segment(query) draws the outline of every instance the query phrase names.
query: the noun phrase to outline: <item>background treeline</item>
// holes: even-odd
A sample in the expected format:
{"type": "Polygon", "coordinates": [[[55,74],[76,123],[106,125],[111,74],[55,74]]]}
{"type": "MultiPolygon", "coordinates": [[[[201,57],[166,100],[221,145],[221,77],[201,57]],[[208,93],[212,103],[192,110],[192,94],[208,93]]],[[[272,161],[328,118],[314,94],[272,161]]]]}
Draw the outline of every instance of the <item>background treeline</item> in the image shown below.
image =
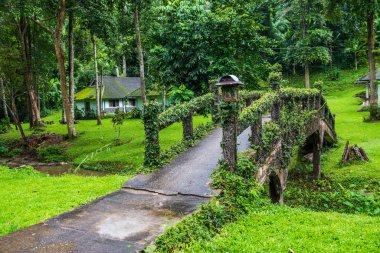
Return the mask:
{"type": "Polygon", "coordinates": [[[306,87],[310,86],[310,75],[319,70],[329,70],[333,79],[337,74],[336,67],[355,68],[359,65],[373,61],[380,42],[380,21],[377,0],[351,0],[347,1],[327,0],[225,0],[213,1],[199,0],[193,1],[181,0],[38,0],[1,0],[0,5],[0,78],[1,103],[0,118],[9,118],[14,122],[29,121],[31,127],[41,125],[43,117],[51,110],[65,108],[63,121],[67,121],[69,136],[75,136],[73,94],[101,75],[141,76],[147,89],[168,90],[172,87],[183,85],[197,94],[207,91],[211,81],[224,74],[231,73],[238,75],[249,88],[257,88],[264,85],[273,63],[280,63],[288,74],[304,74],[306,87]],[[371,50],[371,30],[374,44],[371,50]]]}

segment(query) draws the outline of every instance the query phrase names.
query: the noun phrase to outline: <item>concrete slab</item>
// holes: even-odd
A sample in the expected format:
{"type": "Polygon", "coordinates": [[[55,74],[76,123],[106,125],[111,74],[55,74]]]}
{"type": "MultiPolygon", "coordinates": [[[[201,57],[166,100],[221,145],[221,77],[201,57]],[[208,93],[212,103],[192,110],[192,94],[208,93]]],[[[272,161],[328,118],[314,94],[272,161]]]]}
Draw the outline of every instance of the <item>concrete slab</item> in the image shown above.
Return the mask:
{"type": "Polygon", "coordinates": [[[166,196],[155,193],[129,190],[122,190],[106,196],[89,204],[41,223],[0,238],[0,252],[100,252],[135,252],[144,248],[148,245],[169,226],[179,221],[182,217],[195,211],[199,205],[209,200],[205,198],[192,196],[166,196]]]}
{"type": "MultiPolygon", "coordinates": [[[[196,146],[181,154],[170,164],[148,175],[139,175],[128,181],[124,184],[123,188],[138,189],[161,193],[167,195],[174,195],[179,194],[205,196],[214,196],[218,193],[209,188],[210,177],[213,171],[217,168],[218,162],[222,157],[222,151],[220,144],[222,137],[222,128],[217,128],[196,146]]],[[[248,127],[238,138],[238,152],[245,150],[250,146],[248,139],[251,130],[248,127]]]]}

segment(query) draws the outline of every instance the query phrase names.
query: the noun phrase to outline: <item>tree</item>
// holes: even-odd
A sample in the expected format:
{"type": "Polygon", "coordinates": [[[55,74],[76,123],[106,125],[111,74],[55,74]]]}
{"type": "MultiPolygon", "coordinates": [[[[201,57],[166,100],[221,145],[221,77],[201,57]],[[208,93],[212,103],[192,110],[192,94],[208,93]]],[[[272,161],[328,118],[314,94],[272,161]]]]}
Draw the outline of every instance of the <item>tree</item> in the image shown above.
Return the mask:
{"type": "Polygon", "coordinates": [[[75,100],[74,102],[75,96],[75,90],[74,69],[74,19],[74,11],[73,7],[69,10],[68,14],[69,18],[68,29],[68,58],[69,78],[69,97],[71,113],[72,117],[75,122],[74,106],[75,100]]]}
{"type": "Polygon", "coordinates": [[[303,64],[305,67],[305,87],[310,89],[310,65],[315,62],[321,62],[326,64],[331,61],[328,45],[332,38],[332,34],[327,27],[323,11],[325,7],[325,2],[322,0],[293,0],[288,3],[289,4],[284,6],[283,10],[291,24],[291,31],[287,37],[290,43],[287,49],[287,54],[286,58],[294,64],[303,64]]]}
{"type": "Polygon", "coordinates": [[[145,72],[144,61],[142,45],[141,41],[141,37],[139,19],[139,14],[141,6],[141,4],[139,3],[135,3],[134,10],[134,26],[135,30],[136,42],[137,46],[139,63],[140,75],[140,86],[142,101],[144,105],[147,101],[146,97],[145,76],[145,72]]]}
{"type": "Polygon", "coordinates": [[[102,124],[101,117],[101,91],[99,88],[98,66],[97,55],[97,45],[95,36],[92,33],[91,36],[91,40],[93,44],[94,62],[94,73],[95,77],[94,82],[96,93],[96,110],[97,120],[97,124],[100,125],[102,124]]]}
{"type": "Polygon", "coordinates": [[[271,52],[269,45],[270,40],[258,32],[264,28],[258,21],[261,17],[256,15],[257,2],[248,1],[224,1],[220,2],[200,1],[180,1],[176,0],[161,5],[153,6],[152,15],[156,17],[150,26],[150,46],[148,63],[149,75],[154,77],[154,81],[167,86],[174,85],[183,85],[197,93],[201,93],[209,89],[209,81],[227,73],[233,73],[239,76],[248,86],[257,88],[258,80],[264,78],[266,71],[267,57],[271,52]]]}
{"type": "MultiPolygon", "coordinates": [[[[376,81],[375,55],[375,37],[374,33],[375,17],[376,12],[379,8],[379,2],[376,0],[361,1],[355,0],[350,0],[346,1],[340,0],[336,1],[330,0],[329,3],[329,9],[334,10],[339,9],[339,8],[349,12],[361,21],[366,23],[367,29],[367,40],[368,60],[370,79],[370,104],[373,108],[378,106],[377,88],[376,81]]],[[[374,113],[378,110],[371,110],[371,118],[374,119],[378,116],[374,113]]]]}
{"type": "Polygon", "coordinates": [[[4,118],[7,120],[9,120],[8,111],[7,109],[6,96],[4,84],[4,77],[2,76],[0,76],[0,88],[2,104],[3,114],[4,112],[4,118]]]}
{"type": "Polygon", "coordinates": [[[66,71],[65,62],[64,51],[62,47],[61,42],[62,29],[64,24],[66,7],[66,0],[60,0],[59,2],[58,11],[56,19],[56,23],[55,30],[53,30],[48,27],[42,22],[38,20],[34,19],[34,22],[42,27],[53,36],[54,40],[55,55],[57,60],[60,78],[63,109],[66,117],[66,121],[68,132],[69,138],[74,138],[76,135],[74,124],[74,119],[71,113],[71,108],[69,100],[67,87],[66,80],[66,71]]]}
{"type": "Polygon", "coordinates": [[[126,118],[126,117],[125,113],[121,112],[119,108],[116,108],[115,113],[112,118],[112,120],[113,126],[116,132],[116,145],[120,145],[121,144],[120,137],[121,127],[123,124],[126,118]]]}
{"type": "Polygon", "coordinates": [[[353,54],[354,58],[354,62],[355,70],[358,70],[358,65],[360,53],[362,52],[365,45],[359,38],[354,38],[351,40],[347,41],[345,51],[350,53],[353,54]]]}

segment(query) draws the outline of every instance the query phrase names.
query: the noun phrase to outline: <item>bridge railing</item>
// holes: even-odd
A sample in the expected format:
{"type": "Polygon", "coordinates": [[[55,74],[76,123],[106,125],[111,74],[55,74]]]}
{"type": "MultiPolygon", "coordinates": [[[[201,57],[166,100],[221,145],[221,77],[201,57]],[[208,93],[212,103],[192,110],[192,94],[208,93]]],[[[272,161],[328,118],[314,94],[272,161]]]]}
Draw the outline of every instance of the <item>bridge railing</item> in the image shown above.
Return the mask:
{"type": "MultiPolygon", "coordinates": [[[[306,138],[308,125],[313,125],[312,131],[324,131],[318,128],[321,120],[331,129],[331,133],[335,134],[335,116],[332,114],[320,89],[312,89],[280,88],[278,83],[272,83],[272,90],[267,92],[243,91],[237,101],[226,100],[226,103],[239,103],[242,108],[237,112],[232,109],[236,107],[232,105],[224,105],[224,107],[229,109],[231,113],[226,112],[222,113],[222,122],[229,123],[223,125],[223,138],[222,145],[224,158],[232,172],[236,169],[237,156],[236,139],[230,134],[234,131],[232,121],[227,118],[237,118],[236,133],[239,134],[250,126],[251,130],[250,142],[253,152],[250,152],[250,156],[256,163],[258,167],[265,168],[260,170],[257,176],[258,181],[263,183],[268,178],[271,173],[275,173],[277,178],[276,182],[281,182],[278,191],[282,192],[285,186],[287,171],[287,167],[290,161],[290,157],[294,147],[302,145],[306,138]],[[270,123],[263,124],[263,116],[270,114],[270,123]]],[[[322,143],[313,136],[313,145],[317,147],[315,153],[320,153],[322,143]]],[[[278,197],[273,198],[278,201],[278,197]]],[[[320,155],[316,158],[320,159],[320,155]]]]}
{"type": "Polygon", "coordinates": [[[144,164],[147,166],[155,166],[159,164],[160,158],[160,151],[159,132],[176,122],[182,122],[183,132],[183,140],[193,140],[194,136],[193,117],[194,113],[202,113],[209,110],[213,105],[215,98],[213,93],[209,93],[193,99],[187,102],[185,102],[169,108],[162,112],[161,109],[161,105],[154,101],[152,101],[144,105],[143,116],[142,116],[144,124],[145,134],[145,143],[144,164]]]}

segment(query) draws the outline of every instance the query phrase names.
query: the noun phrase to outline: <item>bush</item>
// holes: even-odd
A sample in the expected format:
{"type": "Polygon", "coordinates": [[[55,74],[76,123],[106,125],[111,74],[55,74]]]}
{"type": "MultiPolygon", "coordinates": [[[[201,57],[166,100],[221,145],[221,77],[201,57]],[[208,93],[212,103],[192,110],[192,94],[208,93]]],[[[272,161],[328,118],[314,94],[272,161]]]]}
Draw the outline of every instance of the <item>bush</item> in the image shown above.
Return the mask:
{"type": "Polygon", "coordinates": [[[79,119],[77,120],[84,119],[96,119],[97,117],[96,115],[96,111],[92,109],[89,111],[82,110],[76,107],[75,106],[74,113],[75,119],[79,119]]]}
{"type": "Polygon", "coordinates": [[[19,148],[15,148],[10,150],[9,148],[4,146],[0,146],[0,157],[10,157],[21,154],[23,150],[24,149],[19,148]]]}
{"type": "Polygon", "coordinates": [[[252,176],[257,169],[255,165],[247,159],[243,154],[238,157],[237,173],[230,172],[226,163],[221,161],[220,167],[211,175],[213,180],[211,186],[215,189],[219,189],[223,191],[209,203],[202,205],[200,210],[192,215],[184,219],[174,227],[170,228],[161,236],[156,241],[156,248],[157,252],[171,252],[183,249],[184,245],[188,243],[200,240],[206,240],[210,239],[218,233],[227,224],[235,221],[240,217],[257,207],[270,203],[260,197],[263,188],[252,176]]]}
{"type": "Polygon", "coordinates": [[[367,122],[375,121],[380,120],[380,107],[379,107],[376,105],[370,105],[368,108],[368,110],[370,114],[369,116],[365,117],[364,116],[364,121],[367,122]]]}
{"type": "Polygon", "coordinates": [[[141,112],[142,114],[141,110],[137,109],[139,108],[134,108],[129,112],[127,114],[127,118],[132,119],[140,119],[141,117],[141,112]]]}
{"type": "Polygon", "coordinates": [[[58,146],[52,146],[50,147],[44,148],[37,150],[37,154],[39,158],[45,162],[58,162],[65,161],[66,159],[64,147],[58,146]]]}
{"type": "Polygon", "coordinates": [[[328,72],[328,79],[331,81],[335,81],[339,80],[340,74],[340,72],[338,68],[334,68],[328,72]]]}
{"type": "Polygon", "coordinates": [[[1,119],[0,122],[0,134],[3,134],[9,132],[11,128],[10,123],[10,121],[6,119],[1,119]]]}
{"type": "Polygon", "coordinates": [[[0,155],[1,157],[5,157],[8,156],[8,152],[9,152],[8,148],[3,146],[0,146],[0,155]]]}

